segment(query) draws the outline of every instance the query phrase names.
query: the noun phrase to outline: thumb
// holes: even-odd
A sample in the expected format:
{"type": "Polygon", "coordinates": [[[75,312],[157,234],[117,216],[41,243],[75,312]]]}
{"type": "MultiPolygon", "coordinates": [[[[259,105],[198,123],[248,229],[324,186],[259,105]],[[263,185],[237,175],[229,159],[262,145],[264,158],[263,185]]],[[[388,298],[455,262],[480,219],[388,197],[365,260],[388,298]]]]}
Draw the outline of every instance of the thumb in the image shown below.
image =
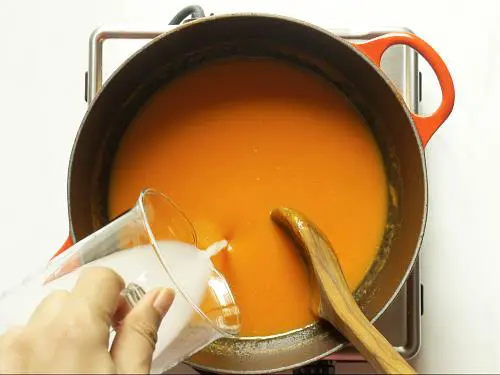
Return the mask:
{"type": "Polygon", "coordinates": [[[134,308],[127,315],[123,321],[113,343],[111,350],[111,355],[115,363],[117,370],[122,373],[148,374],[150,370],[153,354],[157,339],[157,332],[163,318],[169,309],[174,299],[174,293],[171,289],[163,288],[159,288],[148,292],[134,308]]]}

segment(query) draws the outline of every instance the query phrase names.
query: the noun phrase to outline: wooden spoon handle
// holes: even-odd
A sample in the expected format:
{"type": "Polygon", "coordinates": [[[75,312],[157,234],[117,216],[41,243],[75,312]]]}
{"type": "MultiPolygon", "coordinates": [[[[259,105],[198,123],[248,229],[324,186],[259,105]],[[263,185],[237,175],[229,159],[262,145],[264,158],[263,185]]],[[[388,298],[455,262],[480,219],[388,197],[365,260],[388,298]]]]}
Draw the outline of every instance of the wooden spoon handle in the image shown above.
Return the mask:
{"type": "MultiPolygon", "coordinates": [[[[322,265],[316,265],[315,267],[320,269],[316,272],[317,277],[323,280],[321,290],[323,300],[327,299],[328,303],[322,303],[320,315],[327,320],[343,334],[361,353],[377,372],[391,374],[415,374],[415,371],[393,347],[387,340],[368,320],[355,301],[350,292],[347,294],[337,286],[328,273],[324,270],[322,265]]],[[[349,291],[346,283],[345,290],[349,291]]],[[[332,267],[329,265],[325,264],[325,267],[332,267]]]]}
{"type": "Polygon", "coordinates": [[[319,229],[302,215],[292,209],[283,208],[272,211],[271,218],[291,233],[298,244],[303,250],[303,254],[308,265],[314,273],[320,286],[322,294],[320,316],[331,323],[335,327],[356,347],[377,372],[392,374],[414,374],[415,371],[372,324],[367,319],[352,296],[337,258],[331,245],[319,229]]]}

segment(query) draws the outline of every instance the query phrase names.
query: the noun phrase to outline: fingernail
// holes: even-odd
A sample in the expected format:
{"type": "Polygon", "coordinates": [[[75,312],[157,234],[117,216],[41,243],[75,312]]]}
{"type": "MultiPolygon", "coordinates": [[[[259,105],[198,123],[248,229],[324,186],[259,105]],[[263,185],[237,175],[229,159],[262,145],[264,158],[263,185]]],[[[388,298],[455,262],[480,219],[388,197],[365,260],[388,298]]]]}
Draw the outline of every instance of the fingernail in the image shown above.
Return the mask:
{"type": "Polygon", "coordinates": [[[153,306],[158,312],[162,317],[167,313],[173,301],[175,294],[172,289],[164,288],[159,293],[154,300],[153,305],[153,306]]]}

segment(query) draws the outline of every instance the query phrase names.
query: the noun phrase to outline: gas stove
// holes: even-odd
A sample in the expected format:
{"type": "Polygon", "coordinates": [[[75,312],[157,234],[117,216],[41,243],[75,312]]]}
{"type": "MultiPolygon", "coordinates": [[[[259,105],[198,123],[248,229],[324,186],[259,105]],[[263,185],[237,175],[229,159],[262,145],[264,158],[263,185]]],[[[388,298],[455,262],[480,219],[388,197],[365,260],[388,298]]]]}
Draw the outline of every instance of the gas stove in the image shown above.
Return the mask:
{"type": "MultiPolygon", "coordinates": [[[[176,26],[169,26],[163,29],[155,29],[123,25],[118,27],[102,27],[94,31],[90,37],[89,56],[89,68],[85,76],[86,84],[85,98],[89,104],[104,83],[108,80],[111,75],[124,61],[154,38],[176,26]]],[[[423,286],[420,279],[418,258],[413,270],[404,286],[397,297],[391,305],[377,322],[376,326],[403,356],[407,359],[413,358],[419,351],[421,340],[421,317],[423,313],[423,286]]],[[[416,113],[422,99],[421,84],[421,75],[418,68],[418,54],[412,49],[405,46],[393,46],[383,56],[381,67],[399,90],[411,110],[416,113]]],[[[330,28],[323,26],[332,32],[346,39],[355,41],[370,39],[385,33],[392,32],[411,31],[403,28],[389,28],[365,30],[353,29],[340,29],[330,28]]],[[[326,358],[337,362],[360,362],[364,361],[362,356],[352,347],[348,347],[326,358]]]]}

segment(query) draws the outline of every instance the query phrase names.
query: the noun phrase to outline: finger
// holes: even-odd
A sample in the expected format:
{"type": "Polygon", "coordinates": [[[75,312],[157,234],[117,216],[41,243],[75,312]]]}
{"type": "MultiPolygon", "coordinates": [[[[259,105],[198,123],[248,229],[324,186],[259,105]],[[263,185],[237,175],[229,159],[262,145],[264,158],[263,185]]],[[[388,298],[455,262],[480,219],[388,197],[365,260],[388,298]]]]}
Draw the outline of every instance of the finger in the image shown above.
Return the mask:
{"type": "Polygon", "coordinates": [[[83,268],[79,278],[73,290],[73,295],[80,298],[85,299],[92,309],[94,314],[107,323],[108,327],[111,323],[111,319],[116,310],[121,291],[124,287],[124,281],[116,272],[108,268],[100,267],[83,268]]]}
{"type": "Polygon", "coordinates": [[[48,319],[51,321],[58,318],[63,312],[65,308],[70,295],[70,292],[62,290],[56,290],[51,293],[46,297],[42,301],[36,308],[29,319],[28,326],[35,327],[40,326],[45,327],[49,323],[48,319]]]}
{"type": "MultiPolygon", "coordinates": [[[[4,334],[0,336],[0,348],[4,347],[2,346],[8,347],[12,341],[14,341],[24,332],[24,328],[20,326],[15,326],[13,327],[8,329],[4,334]]],[[[0,353],[2,353],[1,349],[0,353]]]]}
{"type": "Polygon", "coordinates": [[[120,330],[114,340],[111,351],[111,355],[119,372],[124,373],[130,373],[145,374],[149,373],[153,354],[157,339],[157,332],[163,318],[169,309],[174,299],[174,291],[164,288],[150,291],[143,298],[130,312],[125,318],[120,330]]]}
{"type": "Polygon", "coordinates": [[[120,295],[115,313],[112,319],[112,325],[114,329],[114,330],[118,332],[121,328],[123,321],[128,314],[132,309],[132,308],[126,300],[122,295],[120,295]]]}
{"type": "Polygon", "coordinates": [[[0,374],[15,373],[20,373],[22,368],[23,358],[22,354],[29,350],[29,343],[23,336],[24,329],[21,327],[13,327],[3,334],[0,338],[0,374]]]}

